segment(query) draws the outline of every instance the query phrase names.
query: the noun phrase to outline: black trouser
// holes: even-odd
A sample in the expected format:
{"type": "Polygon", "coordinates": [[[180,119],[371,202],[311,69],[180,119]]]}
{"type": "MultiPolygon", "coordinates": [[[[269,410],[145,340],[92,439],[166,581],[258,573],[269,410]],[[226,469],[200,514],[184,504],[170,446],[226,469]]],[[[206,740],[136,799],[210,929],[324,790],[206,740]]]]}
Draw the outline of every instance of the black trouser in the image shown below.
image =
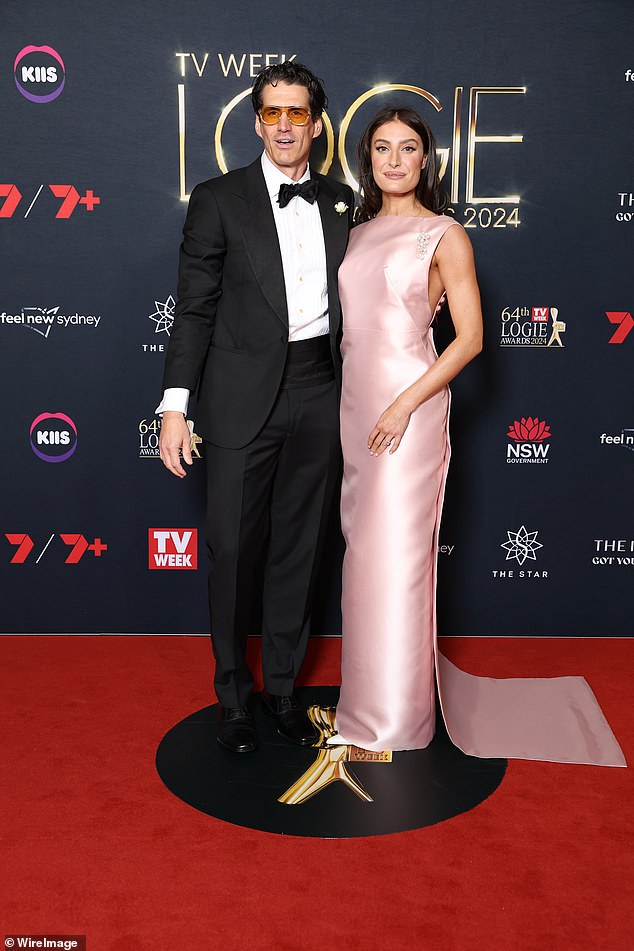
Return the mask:
{"type": "Polygon", "coordinates": [[[289,385],[281,390],[264,428],[248,446],[234,451],[206,443],[208,494],[207,519],[207,542],[212,560],[209,587],[212,641],[216,661],[215,688],[220,704],[228,707],[245,706],[254,684],[245,657],[246,637],[257,632],[249,629],[254,597],[262,591],[263,676],[265,689],[276,694],[291,695],[306,650],[314,582],[327,521],[340,469],[338,398],[335,382],[295,382],[291,373],[289,385]]]}

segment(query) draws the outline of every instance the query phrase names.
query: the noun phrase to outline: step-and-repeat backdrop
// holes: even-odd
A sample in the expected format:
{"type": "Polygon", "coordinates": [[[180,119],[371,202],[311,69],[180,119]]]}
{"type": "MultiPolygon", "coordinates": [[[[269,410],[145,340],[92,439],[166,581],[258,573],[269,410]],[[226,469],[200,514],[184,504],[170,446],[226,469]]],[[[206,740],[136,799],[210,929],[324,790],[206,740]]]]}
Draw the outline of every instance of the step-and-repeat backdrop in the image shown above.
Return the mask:
{"type": "MultiPolygon", "coordinates": [[[[3,632],[201,633],[207,630],[203,460],[192,412],[193,472],[181,483],[164,471],[157,454],[160,421],[154,415],[173,315],[178,245],[188,196],[195,183],[251,161],[260,152],[248,95],[260,67],[289,57],[304,62],[323,78],[329,97],[325,131],[312,156],[313,165],[355,185],[354,146],[364,125],[378,107],[393,99],[419,108],[436,132],[452,211],[474,243],[487,329],[484,352],[453,385],[452,460],[442,528],[439,567],[440,631],[457,635],[632,635],[634,560],[633,256],[634,174],[634,8],[621,0],[579,0],[574,4],[516,0],[423,0],[394,6],[373,0],[324,0],[320,3],[119,0],[103,6],[72,0],[6,0],[0,42],[1,163],[0,182],[0,362],[4,410],[0,519],[3,632]]],[[[314,619],[317,633],[338,633],[341,542],[334,521],[314,619]]],[[[439,346],[448,339],[450,320],[445,311],[438,330],[439,346]]]]}

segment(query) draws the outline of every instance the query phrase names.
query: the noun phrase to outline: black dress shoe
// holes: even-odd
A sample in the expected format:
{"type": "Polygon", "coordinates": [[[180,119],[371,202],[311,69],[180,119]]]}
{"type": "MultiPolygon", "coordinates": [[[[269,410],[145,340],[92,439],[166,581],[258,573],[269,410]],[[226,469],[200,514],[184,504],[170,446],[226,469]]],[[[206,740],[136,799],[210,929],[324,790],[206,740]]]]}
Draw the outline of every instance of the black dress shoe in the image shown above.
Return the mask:
{"type": "Polygon", "coordinates": [[[242,753],[253,751],[257,748],[257,737],[250,711],[245,707],[239,707],[233,708],[220,706],[217,727],[217,737],[219,744],[233,752],[242,753]]]}
{"type": "Polygon", "coordinates": [[[275,695],[263,690],[262,697],[262,703],[264,711],[275,719],[278,733],[283,737],[293,743],[304,746],[312,745],[317,742],[319,735],[309,718],[306,712],[302,709],[294,696],[285,696],[275,695]]]}

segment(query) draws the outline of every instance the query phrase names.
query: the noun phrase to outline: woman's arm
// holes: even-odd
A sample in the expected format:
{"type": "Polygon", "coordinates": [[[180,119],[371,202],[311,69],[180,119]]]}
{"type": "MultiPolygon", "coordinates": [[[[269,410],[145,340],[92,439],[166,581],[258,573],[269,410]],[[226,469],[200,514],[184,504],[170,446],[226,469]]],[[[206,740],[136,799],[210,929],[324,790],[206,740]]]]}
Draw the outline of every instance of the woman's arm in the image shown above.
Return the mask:
{"type": "Polygon", "coordinates": [[[442,238],[436,250],[434,258],[441,284],[445,289],[456,334],[455,338],[438,359],[423,375],[399,395],[380,417],[368,438],[368,448],[372,454],[379,455],[388,448],[391,454],[396,451],[407,428],[411,415],[420,405],[443,389],[482,349],[482,319],[480,299],[471,244],[462,227],[450,227],[442,238]]]}

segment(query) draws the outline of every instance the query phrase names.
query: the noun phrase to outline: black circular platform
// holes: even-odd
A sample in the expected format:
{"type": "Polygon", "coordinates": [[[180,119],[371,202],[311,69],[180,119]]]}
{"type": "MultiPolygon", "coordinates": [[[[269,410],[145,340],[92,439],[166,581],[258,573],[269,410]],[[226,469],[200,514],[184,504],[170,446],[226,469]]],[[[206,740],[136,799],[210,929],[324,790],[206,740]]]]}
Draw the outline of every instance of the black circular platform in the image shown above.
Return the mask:
{"type": "MultiPolygon", "coordinates": [[[[217,705],[206,707],[178,723],[165,736],[157,749],[156,766],[162,781],[174,795],[197,810],[230,823],[273,833],[311,837],[338,838],[379,835],[416,829],[437,823],[472,809],[495,791],[505,775],[507,760],[467,757],[449,741],[441,715],[437,716],[437,731],[434,740],[426,750],[394,753],[392,763],[351,763],[346,767],[375,801],[365,803],[344,782],[336,781],[300,805],[284,805],[277,800],[316,760],[318,749],[293,746],[278,735],[272,720],[263,712],[257,697],[252,708],[260,747],[254,753],[236,754],[221,748],[216,739],[217,705]]],[[[338,687],[307,687],[296,691],[301,704],[336,705],[338,687]]]]}

